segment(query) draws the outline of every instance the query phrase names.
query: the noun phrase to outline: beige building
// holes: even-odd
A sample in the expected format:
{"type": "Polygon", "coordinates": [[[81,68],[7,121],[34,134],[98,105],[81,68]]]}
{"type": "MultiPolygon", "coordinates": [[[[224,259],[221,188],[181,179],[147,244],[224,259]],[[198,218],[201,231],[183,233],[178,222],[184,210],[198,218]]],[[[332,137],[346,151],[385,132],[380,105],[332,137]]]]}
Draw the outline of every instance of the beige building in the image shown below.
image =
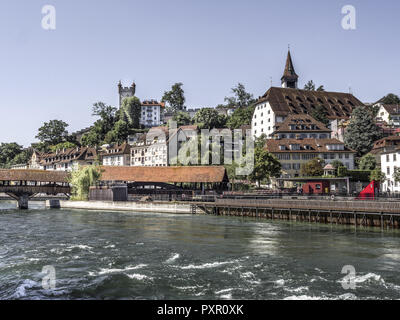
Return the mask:
{"type": "Polygon", "coordinates": [[[106,146],[102,152],[100,154],[102,161],[103,166],[129,166],[131,161],[130,160],[131,157],[130,152],[130,145],[126,143],[125,143],[121,145],[116,145],[106,146]]]}
{"type": "Polygon", "coordinates": [[[324,160],[326,165],[336,160],[340,161],[350,170],[354,170],[354,157],[356,152],[348,148],[340,140],[330,138],[330,130],[323,124],[317,121],[307,114],[288,116],[282,124],[276,126],[272,135],[274,138],[267,141],[266,145],[266,149],[270,152],[275,155],[282,165],[282,173],[284,178],[292,178],[299,177],[302,164],[304,164],[313,159],[320,158],[324,160]]]}

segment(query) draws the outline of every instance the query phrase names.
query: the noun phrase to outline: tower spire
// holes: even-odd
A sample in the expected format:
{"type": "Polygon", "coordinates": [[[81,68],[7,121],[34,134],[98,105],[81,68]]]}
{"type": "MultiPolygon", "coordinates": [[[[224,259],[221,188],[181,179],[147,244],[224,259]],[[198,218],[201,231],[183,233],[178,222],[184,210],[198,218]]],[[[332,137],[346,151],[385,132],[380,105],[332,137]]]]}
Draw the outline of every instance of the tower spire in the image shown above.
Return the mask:
{"type": "Polygon", "coordinates": [[[292,57],[291,59],[290,44],[287,56],[286,63],[283,75],[281,79],[283,88],[297,88],[298,78],[298,76],[295,71],[293,64],[292,57]]]}

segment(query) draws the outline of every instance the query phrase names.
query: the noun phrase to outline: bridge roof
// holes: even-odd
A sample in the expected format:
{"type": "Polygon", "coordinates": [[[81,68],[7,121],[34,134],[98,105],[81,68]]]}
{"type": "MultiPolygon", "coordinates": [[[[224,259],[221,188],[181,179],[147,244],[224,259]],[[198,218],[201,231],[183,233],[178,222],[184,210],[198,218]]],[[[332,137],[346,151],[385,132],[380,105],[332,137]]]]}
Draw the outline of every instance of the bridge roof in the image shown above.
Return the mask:
{"type": "Polygon", "coordinates": [[[179,183],[194,183],[198,182],[211,183],[216,183],[229,182],[225,168],[222,166],[212,166],[204,167],[206,166],[178,167],[112,167],[102,166],[102,181],[115,181],[138,182],[146,182],[179,183]]]}
{"type": "Polygon", "coordinates": [[[40,182],[59,183],[68,182],[67,177],[68,179],[68,172],[58,171],[32,170],[8,170],[0,169],[0,181],[35,181],[40,182]]]}

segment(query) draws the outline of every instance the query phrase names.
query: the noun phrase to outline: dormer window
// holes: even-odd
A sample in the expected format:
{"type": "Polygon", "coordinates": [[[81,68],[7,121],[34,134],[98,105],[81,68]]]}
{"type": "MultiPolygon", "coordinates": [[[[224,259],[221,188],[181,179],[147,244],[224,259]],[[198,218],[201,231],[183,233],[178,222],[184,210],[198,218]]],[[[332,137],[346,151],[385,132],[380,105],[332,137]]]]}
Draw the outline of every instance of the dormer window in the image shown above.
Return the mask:
{"type": "Polygon", "coordinates": [[[291,144],[290,146],[290,150],[295,151],[301,150],[300,149],[300,145],[298,144],[291,144]]]}
{"type": "Polygon", "coordinates": [[[279,148],[279,150],[283,151],[286,150],[286,146],[284,145],[280,145],[279,148]]]}

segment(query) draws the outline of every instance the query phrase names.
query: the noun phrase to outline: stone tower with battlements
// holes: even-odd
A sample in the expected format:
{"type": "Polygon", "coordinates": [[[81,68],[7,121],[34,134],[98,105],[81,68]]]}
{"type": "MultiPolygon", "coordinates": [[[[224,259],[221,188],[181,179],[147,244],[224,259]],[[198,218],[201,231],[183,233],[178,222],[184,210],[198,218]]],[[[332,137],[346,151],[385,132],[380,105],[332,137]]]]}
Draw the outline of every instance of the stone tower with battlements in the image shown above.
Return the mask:
{"type": "Polygon", "coordinates": [[[136,90],[136,85],[134,81],[131,87],[123,87],[121,81],[118,83],[119,101],[119,108],[121,108],[123,100],[126,98],[135,96],[136,90]]]}

